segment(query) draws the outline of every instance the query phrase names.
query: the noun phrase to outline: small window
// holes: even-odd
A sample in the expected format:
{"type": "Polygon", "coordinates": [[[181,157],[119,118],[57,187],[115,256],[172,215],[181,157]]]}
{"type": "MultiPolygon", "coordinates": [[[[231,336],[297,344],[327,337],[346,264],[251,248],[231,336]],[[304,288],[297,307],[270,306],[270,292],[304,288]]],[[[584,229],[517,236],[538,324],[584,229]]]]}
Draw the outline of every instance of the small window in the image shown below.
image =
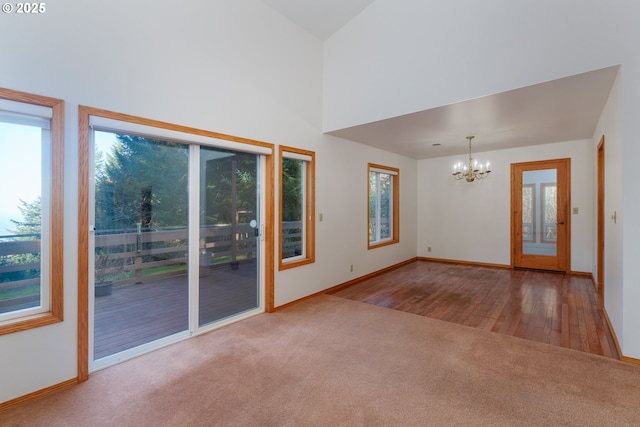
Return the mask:
{"type": "Polygon", "coordinates": [[[0,181],[9,184],[0,186],[0,335],[19,331],[61,321],[63,316],[62,234],[63,118],[63,101],[0,88],[0,181]]]}
{"type": "Polygon", "coordinates": [[[314,237],[314,216],[315,194],[314,185],[315,153],[311,151],[281,146],[280,151],[280,163],[281,167],[280,184],[280,249],[279,266],[280,270],[315,262],[314,250],[315,246],[314,237]]]}
{"type": "Polygon", "coordinates": [[[399,169],[373,164],[368,164],[368,188],[369,192],[368,203],[368,246],[370,249],[385,245],[399,242],[399,169]]]}

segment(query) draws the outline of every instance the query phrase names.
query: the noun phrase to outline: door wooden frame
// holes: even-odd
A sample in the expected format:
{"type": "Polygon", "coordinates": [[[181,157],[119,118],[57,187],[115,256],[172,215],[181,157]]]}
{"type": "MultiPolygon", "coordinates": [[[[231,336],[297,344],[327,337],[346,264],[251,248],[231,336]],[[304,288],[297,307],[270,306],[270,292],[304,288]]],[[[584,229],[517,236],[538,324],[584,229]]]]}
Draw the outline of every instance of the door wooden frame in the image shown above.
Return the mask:
{"type": "MultiPolygon", "coordinates": [[[[194,128],[81,105],[78,110],[78,130],[79,134],[78,161],[78,271],[77,287],[78,297],[78,330],[77,367],[77,383],[89,380],[89,271],[89,201],[91,172],[90,167],[90,116],[97,116],[186,133],[190,133],[233,142],[267,148],[273,153],[275,144],[194,128]]],[[[266,312],[274,311],[274,204],[275,166],[272,153],[265,156],[265,181],[261,190],[265,192],[264,233],[265,237],[264,270],[264,281],[262,285],[265,295],[264,308],[266,312]]]]}
{"type": "Polygon", "coordinates": [[[605,195],[605,138],[604,134],[601,138],[597,147],[597,275],[596,279],[597,299],[597,304],[598,308],[604,308],[604,293],[605,245],[604,209],[605,195]]]}
{"type": "Polygon", "coordinates": [[[570,213],[571,199],[571,159],[567,158],[510,164],[511,165],[511,268],[532,268],[553,271],[566,272],[570,271],[571,249],[571,217],[570,213]],[[557,209],[558,225],[562,225],[563,232],[558,232],[557,248],[556,257],[523,256],[520,250],[522,243],[522,225],[518,218],[518,214],[521,213],[522,197],[521,189],[522,185],[522,172],[549,169],[558,168],[557,185],[559,198],[564,194],[564,201],[559,199],[557,209]],[[564,225],[560,222],[564,220],[564,225]]]}

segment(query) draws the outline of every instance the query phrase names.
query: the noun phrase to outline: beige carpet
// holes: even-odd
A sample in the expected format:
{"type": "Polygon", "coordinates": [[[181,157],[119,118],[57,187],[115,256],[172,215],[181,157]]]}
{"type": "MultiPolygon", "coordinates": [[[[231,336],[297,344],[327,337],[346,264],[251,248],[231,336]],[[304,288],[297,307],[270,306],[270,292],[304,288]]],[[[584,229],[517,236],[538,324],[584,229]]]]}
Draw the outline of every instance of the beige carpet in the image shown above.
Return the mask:
{"type": "Polygon", "coordinates": [[[87,383],[0,412],[1,426],[418,426],[437,425],[586,425],[640,426],[640,366],[479,330],[331,296],[322,295],[274,314],[265,314],[174,345],[93,374],[87,383]]]}

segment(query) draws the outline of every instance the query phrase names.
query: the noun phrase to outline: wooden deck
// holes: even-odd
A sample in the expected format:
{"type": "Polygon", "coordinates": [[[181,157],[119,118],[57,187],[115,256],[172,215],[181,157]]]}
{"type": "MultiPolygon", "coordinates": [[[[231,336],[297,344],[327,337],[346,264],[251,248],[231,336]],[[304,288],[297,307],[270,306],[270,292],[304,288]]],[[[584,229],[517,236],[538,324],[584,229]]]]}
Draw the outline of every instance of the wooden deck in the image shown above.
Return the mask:
{"type": "Polygon", "coordinates": [[[332,293],[337,296],[495,332],[618,359],[616,347],[602,311],[597,308],[595,286],[590,278],[549,272],[503,269],[432,262],[418,261],[332,293]]]}
{"type": "MultiPolygon", "coordinates": [[[[187,276],[182,275],[136,284],[114,287],[112,295],[95,298],[94,360],[162,338],[188,329],[188,299],[187,276]]],[[[256,268],[256,263],[239,264],[238,270],[233,270],[228,267],[201,271],[200,284],[200,314],[199,322],[201,326],[257,307],[259,302],[256,268]]]]}

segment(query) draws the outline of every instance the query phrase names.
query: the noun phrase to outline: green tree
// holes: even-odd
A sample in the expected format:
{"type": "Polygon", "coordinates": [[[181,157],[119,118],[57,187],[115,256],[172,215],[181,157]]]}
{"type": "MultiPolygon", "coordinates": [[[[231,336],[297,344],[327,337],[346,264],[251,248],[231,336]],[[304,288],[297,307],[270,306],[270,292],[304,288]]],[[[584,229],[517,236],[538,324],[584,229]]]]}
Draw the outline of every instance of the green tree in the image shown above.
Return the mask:
{"type": "Polygon", "coordinates": [[[27,202],[21,199],[20,200],[20,206],[17,207],[23,217],[22,221],[12,219],[11,222],[17,227],[14,229],[9,231],[15,235],[20,236],[26,236],[18,239],[36,240],[40,239],[41,227],[42,207],[41,198],[39,195],[33,202],[27,202]]]}
{"type": "Polygon", "coordinates": [[[284,158],[282,164],[282,221],[301,221],[303,210],[303,161],[284,158]]]}
{"type": "Polygon", "coordinates": [[[223,150],[203,148],[201,152],[201,166],[205,176],[204,200],[200,200],[204,210],[203,215],[204,225],[223,224],[230,224],[235,215],[239,223],[246,222],[257,215],[257,155],[247,153],[237,153],[223,150]],[[232,189],[235,174],[235,213],[233,209],[233,200],[234,194],[232,189]]]}
{"type": "Polygon", "coordinates": [[[96,157],[96,229],[110,231],[135,229],[139,222],[144,229],[157,227],[184,226],[187,220],[188,198],[188,145],[129,135],[116,135],[117,142],[110,153],[96,157]]]}

